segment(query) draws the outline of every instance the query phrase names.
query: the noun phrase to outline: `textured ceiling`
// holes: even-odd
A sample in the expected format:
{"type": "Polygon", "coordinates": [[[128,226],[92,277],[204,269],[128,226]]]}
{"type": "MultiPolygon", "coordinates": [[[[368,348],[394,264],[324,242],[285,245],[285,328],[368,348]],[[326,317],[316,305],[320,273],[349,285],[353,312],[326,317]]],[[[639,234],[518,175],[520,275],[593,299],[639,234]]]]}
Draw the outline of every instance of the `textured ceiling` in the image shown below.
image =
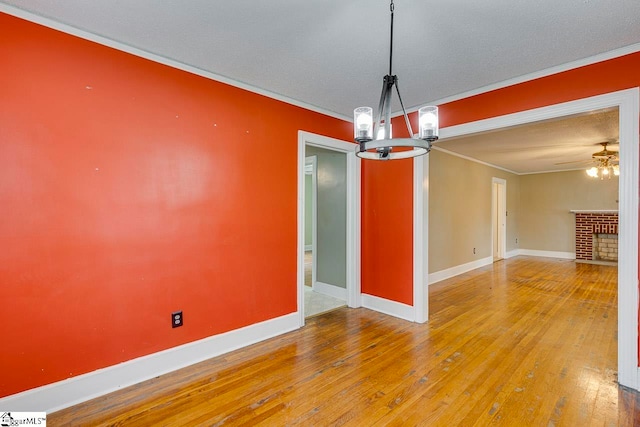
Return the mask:
{"type": "Polygon", "coordinates": [[[521,174],[558,171],[589,167],[593,165],[592,154],[603,149],[600,143],[608,142],[607,150],[619,151],[619,119],[618,108],[578,115],[565,117],[462,137],[446,139],[436,143],[437,148],[494,165],[515,173],[521,174]]]}
{"type": "MultiPolygon", "coordinates": [[[[278,0],[188,1],[149,0],[0,0],[0,10],[101,42],[179,64],[207,75],[349,120],[354,108],[362,105],[377,106],[383,76],[388,72],[389,36],[389,0],[333,0],[311,1],[278,0]]],[[[534,1],[486,0],[473,2],[466,0],[431,1],[419,0],[396,0],[395,5],[394,68],[405,105],[410,110],[422,104],[446,100],[536,75],[543,75],[568,63],[577,64],[640,50],[640,0],[542,0],[534,1]]],[[[392,110],[400,110],[396,102],[392,110]]]]}

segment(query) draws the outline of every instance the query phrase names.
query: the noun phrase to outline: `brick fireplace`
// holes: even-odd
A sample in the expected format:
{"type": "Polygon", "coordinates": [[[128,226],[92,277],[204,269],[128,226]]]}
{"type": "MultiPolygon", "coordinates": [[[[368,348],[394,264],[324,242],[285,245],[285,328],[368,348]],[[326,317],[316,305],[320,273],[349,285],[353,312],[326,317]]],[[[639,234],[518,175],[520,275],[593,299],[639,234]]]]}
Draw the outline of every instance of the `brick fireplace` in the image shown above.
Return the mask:
{"type": "Polygon", "coordinates": [[[618,257],[618,211],[599,211],[571,210],[575,215],[575,235],[576,257],[576,262],[617,263],[618,257]]]}

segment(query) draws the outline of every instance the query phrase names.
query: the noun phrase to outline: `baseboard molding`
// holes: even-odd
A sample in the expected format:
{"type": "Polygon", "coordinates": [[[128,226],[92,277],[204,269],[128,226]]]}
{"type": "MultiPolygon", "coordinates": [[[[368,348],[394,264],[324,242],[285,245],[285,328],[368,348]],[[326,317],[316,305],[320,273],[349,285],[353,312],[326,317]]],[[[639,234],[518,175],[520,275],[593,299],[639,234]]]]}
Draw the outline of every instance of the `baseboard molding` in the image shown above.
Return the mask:
{"type": "Polygon", "coordinates": [[[558,258],[565,259],[575,259],[575,252],[548,251],[527,249],[519,249],[517,255],[533,256],[540,257],[558,258]]]}
{"type": "Polygon", "coordinates": [[[299,328],[300,324],[300,315],[296,312],[235,330],[145,356],[72,378],[5,397],[0,399],[0,408],[6,411],[37,411],[54,412],[103,395],[211,358],[299,328]]]}
{"type": "Polygon", "coordinates": [[[493,263],[493,257],[487,257],[467,263],[429,274],[428,278],[429,280],[429,285],[433,284],[438,282],[467,272],[493,263]]]}
{"type": "Polygon", "coordinates": [[[313,291],[345,301],[347,300],[347,292],[346,288],[342,288],[335,285],[324,283],[325,282],[316,281],[313,285],[313,291]]]}
{"type": "Polygon", "coordinates": [[[366,308],[386,314],[406,320],[411,321],[415,321],[415,312],[414,307],[409,305],[367,294],[362,294],[362,307],[366,308]]]}
{"type": "Polygon", "coordinates": [[[516,250],[512,250],[505,253],[505,259],[507,259],[520,255],[520,249],[514,249],[516,250]]]}

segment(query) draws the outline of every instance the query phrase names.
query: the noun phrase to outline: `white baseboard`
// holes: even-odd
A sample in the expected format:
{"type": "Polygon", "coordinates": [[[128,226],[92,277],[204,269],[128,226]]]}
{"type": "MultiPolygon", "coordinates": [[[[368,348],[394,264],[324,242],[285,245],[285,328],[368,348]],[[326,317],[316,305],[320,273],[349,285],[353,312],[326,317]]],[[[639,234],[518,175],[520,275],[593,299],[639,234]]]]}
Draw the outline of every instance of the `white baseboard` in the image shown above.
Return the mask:
{"type": "Polygon", "coordinates": [[[128,361],[65,380],[5,397],[0,399],[0,407],[5,411],[35,411],[54,412],[164,374],[255,343],[300,328],[300,316],[297,312],[255,324],[128,361]]]}
{"type": "Polygon", "coordinates": [[[493,257],[487,257],[482,259],[477,260],[467,263],[429,274],[428,279],[430,285],[438,282],[467,272],[493,263],[493,257]]]}
{"type": "Polygon", "coordinates": [[[409,305],[367,294],[362,294],[362,307],[410,321],[415,321],[415,312],[414,307],[409,305]]]}
{"type": "Polygon", "coordinates": [[[517,255],[533,256],[540,257],[558,258],[565,259],[575,259],[576,257],[574,252],[547,251],[540,250],[522,249],[517,250],[517,255]]]}
{"type": "Polygon", "coordinates": [[[505,253],[505,259],[508,259],[522,254],[520,252],[521,250],[519,249],[515,249],[505,253]]]}
{"type": "Polygon", "coordinates": [[[313,285],[313,291],[336,298],[342,300],[347,301],[347,292],[346,288],[342,288],[335,285],[324,283],[325,282],[316,281],[313,285]]]}
{"type": "Polygon", "coordinates": [[[312,251],[313,247],[313,245],[305,245],[305,251],[312,251]]]}

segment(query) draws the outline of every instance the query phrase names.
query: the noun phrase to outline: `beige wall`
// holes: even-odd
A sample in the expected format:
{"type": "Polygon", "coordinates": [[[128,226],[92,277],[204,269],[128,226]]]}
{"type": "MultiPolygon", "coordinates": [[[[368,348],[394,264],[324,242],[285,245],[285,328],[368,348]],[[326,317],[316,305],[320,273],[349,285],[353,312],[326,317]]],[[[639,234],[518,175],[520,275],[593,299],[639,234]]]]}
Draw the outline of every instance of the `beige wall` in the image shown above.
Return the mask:
{"type": "Polygon", "coordinates": [[[516,249],[515,239],[518,238],[519,203],[520,197],[520,176],[434,150],[429,155],[429,273],[435,272],[492,256],[491,250],[492,240],[491,211],[492,189],[492,177],[500,178],[507,181],[507,252],[516,249]],[[476,254],[472,253],[475,246],[476,254]]]}
{"type": "Polygon", "coordinates": [[[491,213],[492,177],[507,180],[507,207],[506,252],[521,249],[561,252],[575,252],[575,217],[569,210],[618,210],[618,178],[601,180],[588,177],[583,170],[517,176],[510,173],[434,150],[429,155],[429,273],[437,272],[491,256],[491,213]]]}
{"type": "Polygon", "coordinates": [[[618,209],[618,178],[601,180],[588,177],[582,169],[574,171],[527,175],[520,176],[520,182],[522,194],[519,212],[520,218],[520,247],[525,249],[567,252],[575,252],[575,217],[569,210],[583,210],[618,209]]]}

